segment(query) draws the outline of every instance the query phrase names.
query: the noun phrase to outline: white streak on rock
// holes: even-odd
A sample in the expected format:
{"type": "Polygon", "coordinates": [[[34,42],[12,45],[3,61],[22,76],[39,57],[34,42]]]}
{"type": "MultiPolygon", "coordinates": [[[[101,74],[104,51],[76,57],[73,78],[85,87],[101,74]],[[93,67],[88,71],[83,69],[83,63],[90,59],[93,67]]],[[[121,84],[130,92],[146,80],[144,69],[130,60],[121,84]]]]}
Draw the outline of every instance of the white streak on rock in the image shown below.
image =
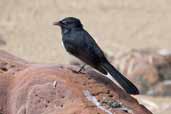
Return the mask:
{"type": "Polygon", "coordinates": [[[87,90],[86,90],[84,91],[83,92],[87,99],[97,106],[97,108],[101,109],[102,110],[108,114],[112,114],[113,113],[101,106],[101,105],[97,100],[95,96],[92,96],[90,92],[87,90]]]}

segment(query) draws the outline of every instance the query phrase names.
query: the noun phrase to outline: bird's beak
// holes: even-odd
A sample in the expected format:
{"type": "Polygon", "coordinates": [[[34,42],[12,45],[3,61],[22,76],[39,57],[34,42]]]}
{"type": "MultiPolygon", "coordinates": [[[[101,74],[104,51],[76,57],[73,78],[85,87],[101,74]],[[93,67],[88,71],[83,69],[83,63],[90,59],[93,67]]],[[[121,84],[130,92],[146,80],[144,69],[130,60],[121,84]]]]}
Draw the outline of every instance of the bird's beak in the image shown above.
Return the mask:
{"type": "Polygon", "coordinates": [[[54,22],[53,25],[61,26],[61,22],[59,20],[58,22],[54,22]]]}

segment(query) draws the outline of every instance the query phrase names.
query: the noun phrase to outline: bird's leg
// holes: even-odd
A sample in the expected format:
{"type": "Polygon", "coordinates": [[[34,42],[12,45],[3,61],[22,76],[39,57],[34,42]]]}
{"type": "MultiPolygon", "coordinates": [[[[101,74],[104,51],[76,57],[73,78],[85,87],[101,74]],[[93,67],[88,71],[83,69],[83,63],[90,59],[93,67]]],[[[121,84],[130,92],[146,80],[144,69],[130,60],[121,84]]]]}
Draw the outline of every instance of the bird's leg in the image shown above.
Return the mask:
{"type": "Polygon", "coordinates": [[[79,70],[76,72],[79,73],[85,68],[86,64],[83,64],[79,70]]]}

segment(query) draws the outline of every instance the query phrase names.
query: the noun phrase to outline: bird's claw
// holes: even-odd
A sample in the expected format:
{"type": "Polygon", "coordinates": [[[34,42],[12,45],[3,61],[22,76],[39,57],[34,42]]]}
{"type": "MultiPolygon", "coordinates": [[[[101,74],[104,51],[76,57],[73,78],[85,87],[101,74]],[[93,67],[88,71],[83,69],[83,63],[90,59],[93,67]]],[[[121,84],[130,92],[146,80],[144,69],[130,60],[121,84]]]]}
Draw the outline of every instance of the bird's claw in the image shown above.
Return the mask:
{"type": "Polygon", "coordinates": [[[82,65],[78,71],[73,71],[76,73],[81,73],[81,71],[85,68],[86,64],[85,64],[83,65],[82,65]]]}

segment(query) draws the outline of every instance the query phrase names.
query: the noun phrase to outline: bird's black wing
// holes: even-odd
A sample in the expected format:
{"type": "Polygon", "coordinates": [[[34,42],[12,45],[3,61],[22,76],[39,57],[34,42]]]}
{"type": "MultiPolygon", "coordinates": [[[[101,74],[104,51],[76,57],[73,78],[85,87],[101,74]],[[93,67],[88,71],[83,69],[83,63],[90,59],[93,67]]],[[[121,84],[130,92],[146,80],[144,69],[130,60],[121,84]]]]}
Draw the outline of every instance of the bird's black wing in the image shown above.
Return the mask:
{"type": "Polygon", "coordinates": [[[105,57],[102,51],[96,43],[94,39],[91,37],[89,33],[84,30],[81,30],[77,31],[73,31],[69,34],[64,35],[63,38],[64,46],[68,52],[81,60],[87,64],[93,67],[101,72],[105,74],[107,73],[103,68],[99,67],[99,63],[100,64],[102,60],[105,60],[105,57]]]}
{"type": "Polygon", "coordinates": [[[104,59],[106,59],[104,54],[102,50],[100,48],[96,42],[88,32],[85,31],[83,32],[84,36],[83,34],[84,38],[84,41],[86,45],[86,51],[88,54],[89,55],[90,55],[95,58],[98,59],[99,63],[100,62],[104,59]]]}
{"type": "Polygon", "coordinates": [[[107,60],[103,52],[100,48],[95,41],[88,32],[84,31],[83,30],[80,34],[81,38],[82,41],[83,39],[83,43],[80,45],[80,49],[83,51],[80,51],[79,55],[81,56],[79,58],[86,63],[93,67],[99,71],[104,74],[108,74],[107,73],[100,65],[103,61],[107,61],[107,60]]]}

